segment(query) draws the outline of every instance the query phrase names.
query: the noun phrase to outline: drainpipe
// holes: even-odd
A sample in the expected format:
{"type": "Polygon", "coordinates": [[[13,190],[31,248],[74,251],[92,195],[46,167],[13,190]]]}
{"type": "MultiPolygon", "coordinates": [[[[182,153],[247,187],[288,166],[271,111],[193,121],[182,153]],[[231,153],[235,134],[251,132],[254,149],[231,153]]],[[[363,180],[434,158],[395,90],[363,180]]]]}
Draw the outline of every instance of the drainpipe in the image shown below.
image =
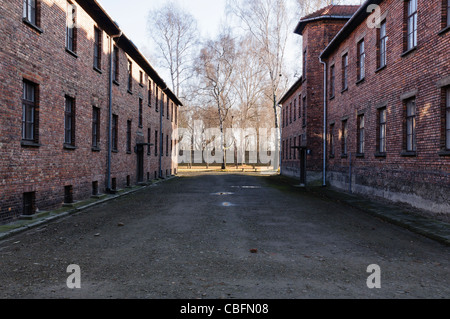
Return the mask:
{"type": "Polygon", "coordinates": [[[324,96],[324,103],[323,108],[324,112],[323,117],[324,122],[323,123],[323,185],[321,186],[325,187],[327,186],[326,179],[326,161],[327,139],[327,88],[327,63],[323,61],[322,62],[322,58],[320,58],[320,63],[323,64],[324,68],[324,78],[323,82],[324,84],[323,88],[324,96]]]}
{"type": "Polygon", "coordinates": [[[107,170],[107,176],[106,187],[108,192],[111,191],[111,169],[112,147],[112,97],[113,75],[113,47],[114,49],[113,43],[115,38],[119,38],[123,35],[121,30],[119,34],[110,36],[110,66],[109,89],[109,97],[108,120],[108,147],[107,170]]]}

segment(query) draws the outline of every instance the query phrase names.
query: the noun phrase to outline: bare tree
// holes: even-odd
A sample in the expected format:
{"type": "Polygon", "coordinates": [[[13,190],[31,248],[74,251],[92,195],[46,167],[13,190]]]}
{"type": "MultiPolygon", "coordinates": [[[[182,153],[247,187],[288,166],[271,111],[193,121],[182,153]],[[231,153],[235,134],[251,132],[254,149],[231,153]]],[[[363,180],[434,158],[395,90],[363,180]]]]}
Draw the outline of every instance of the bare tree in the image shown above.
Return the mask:
{"type": "MultiPolygon", "coordinates": [[[[283,91],[286,89],[287,81],[283,81],[282,76],[284,71],[285,53],[287,43],[288,35],[292,30],[289,29],[289,20],[287,15],[286,0],[228,0],[228,10],[240,20],[244,29],[253,37],[259,53],[259,57],[266,69],[266,75],[269,81],[270,93],[269,98],[272,102],[275,129],[279,130],[278,110],[277,101],[283,91]]],[[[279,166],[279,156],[275,156],[277,162],[273,163],[276,170],[279,166]]],[[[276,153],[279,154],[279,146],[277,142],[276,147],[276,153]]]]}
{"type": "Polygon", "coordinates": [[[209,99],[208,104],[216,105],[218,117],[221,136],[221,144],[223,148],[223,161],[222,168],[226,169],[226,157],[225,152],[227,147],[224,134],[224,129],[225,123],[228,119],[229,112],[234,103],[234,98],[233,94],[234,89],[233,85],[235,74],[236,46],[235,41],[231,35],[229,30],[225,30],[220,34],[216,40],[211,40],[207,41],[197,61],[196,72],[200,78],[202,90],[209,99]]]}
{"type": "Polygon", "coordinates": [[[197,46],[199,37],[196,20],[191,14],[187,13],[173,2],[168,2],[165,6],[149,12],[147,24],[147,29],[148,33],[155,42],[159,49],[159,58],[163,65],[170,73],[172,88],[175,94],[180,97],[181,90],[184,83],[192,74],[192,69],[194,53],[197,46]]]}

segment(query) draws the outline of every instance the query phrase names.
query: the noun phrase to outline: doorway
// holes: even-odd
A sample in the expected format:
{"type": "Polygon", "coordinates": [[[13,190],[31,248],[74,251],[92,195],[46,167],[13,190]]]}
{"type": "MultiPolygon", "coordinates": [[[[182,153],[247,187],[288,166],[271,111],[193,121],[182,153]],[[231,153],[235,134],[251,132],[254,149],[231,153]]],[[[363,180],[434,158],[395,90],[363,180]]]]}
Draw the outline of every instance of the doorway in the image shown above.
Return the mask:
{"type": "Polygon", "coordinates": [[[137,145],[137,182],[140,183],[144,182],[144,146],[142,145],[137,145]]]}

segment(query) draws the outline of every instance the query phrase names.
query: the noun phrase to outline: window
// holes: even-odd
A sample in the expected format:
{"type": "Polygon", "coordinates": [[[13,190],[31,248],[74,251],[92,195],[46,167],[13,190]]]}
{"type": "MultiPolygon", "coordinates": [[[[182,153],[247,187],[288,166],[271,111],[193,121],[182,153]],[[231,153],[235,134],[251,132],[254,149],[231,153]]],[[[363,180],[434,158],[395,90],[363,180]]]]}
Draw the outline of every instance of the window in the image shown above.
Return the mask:
{"type": "Polygon", "coordinates": [[[381,155],[385,154],[386,152],[387,147],[386,142],[386,137],[387,133],[386,128],[387,116],[386,109],[385,107],[378,110],[378,132],[377,149],[378,153],[381,153],[381,155]]]}
{"type": "Polygon", "coordinates": [[[292,138],[289,138],[289,159],[292,159],[292,138]]]}
{"type": "Polygon", "coordinates": [[[166,139],[166,155],[168,158],[169,154],[169,137],[167,134],[166,139]]]}
{"type": "Polygon", "coordinates": [[[377,67],[380,68],[386,66],[387,60],[387,39],[388,41],[386,30],[386,22],[385,20],[381,22],[380,27],[377,32],[378,37],[377,46],[377,58],[378,56],[377,63],[377,67]]]}
{"type": "Polygon", "coordinates": [[[343,120],[342,123],[342,127],[341,144],[342,148],[341,152],[342,156],[346,156],[348,151],[348,122],[347,120],[343,120]]]}
{"type": "Polygon", "coordinates": [[[298,100],[299,101],[298,104],[299,102],[298,107],[298,117],[300,120],[301,116],[301,104],[302,100],[301,95],[299,95],[298,100]]]}
{"type": "Polygon", "coordinates": [[[131,93],[132,91],[132,63],[129,59],[128,62],[128,85],[127,89],[128,87],[128,92],[131,93]]]}
{"type": "Polygon", "coordinates": [[[148,106],[150,106],[151,108],[152,102],[152,86],[150,78],[148,78],[148,106]]]}
{"type": "Polygon", "coordinates": [[[76,52],[76,6],[74,5],[70,2],[68,2],[67,5],[66,27],[66,49],[72,52],[76,52]]]}
{"type": "Polygon", "coordinates": [[[447,0],[447,2],[446,7],[447,5],[445,12],[446,10],[446,26],[449,27],[450,27],[450,0],[447,0]]]}
{"type": "Polygon", "coordinates": [[[159,89],[156,85],[155,83],[155,111],[158,112],[159,108],[158,104],[159,102],[159,89]]]}
{"type": "Polygon", "coordinates": [[[360,81],[364,79],[365,77],[365,44],[364,40],[362,40],[358,43],[357,48],[358,55],[357,62],[357,80],[360,81]]]}
{"type": "Polygon", "coordinates": [[[177,105],[174,105],[175,119],[175,124],[178,124],[178,110],[177,105]]]}
{"type": "Polygon", "coordinates": [[[158,131],[155,131],[155,150],[154,155],[157,156],[158,154],[158,140],[159,136],[158,135],[158,131]]]}
{"type": "Polygon", "coordinates": [[[39,26],[38,15],[39,17],[38,11],[39,7],[38,9],[39,4],[37,0],[23,0],[23,19],[28,22],[35,26],[39,26]]]}
{"type": "Polygon", "coordinates": [[[119,81],[119,48],[115,46],[114,45],[113,54],[113,81],[117,84],[119,81]]]}
{"type": "Polygon", "coordinates": [[[343,91],[347,89],[348,87],[348,54],[346,53],[342,58],[342,89],[343,91]]]}
{"type": "Polygon", "coordinates": [[[303,82],[306,78],[306,74],[307,60],[307,50],[305,49],[303,53],[303,64],[302,66],[303,70],[302,69],[303,76],[302,74],[303,78],[303,82]]]}
{"type": "Polygon", "coordinates": [[[167,111],[166,115],[168,120],[171,118],[169,117],[170,115],[170,113],[169,109],[170,105],[169,98],[170,97],[166,96],[166,103],[167,111]]]}
{"type": "Polygon", "coordinates": [[[330,98],[333,98],[335,95],[335,65],[331,65],[330,68],[330,98]]]}
{"type": "Polygon", "coordinates": [[[100,109],[96,107],[93,107],[92,126],[92,146],[94,149],[98,149],[100,145],[100,109]]]}
{"type": "Polygon", "coordinates": [[[143,126],[143,102],[142,98],[139,98],[139,107],[138,122],[139,128],[142,128],[143,126]]]}
{"type": "Polygon", "coordinates": [[[148,143],[147,148],[148,146],[147,151],[147,155],[150,155],[151,153],[151,128],[148,128],[147,131],[147,145],[148,143]]]}
{"type": "MultiPolygon", "coordinates": [[[[293,150],[293,158],[295,161],[296,157],[297,149],[295,148],[293,150]]],[[[296,147],[297,141],[296,142],[297,138],[295,137],[294,136],[293,143],[293,147],[295,147],[296,147]]]]}
{"type": "Polygon", "coordinates": [[[139,80],[140,86],[142,86],[143,88],[144,84],[144,76],[143,71],[139,71],[139,80]]]}
{"type": "Polygon", "coordinates": [[[334,157],[335,153],[334,148],[335,143],[334,140],[335,128],[335,124],[331,124],[330,127],[329,137],[330,157],[334,157]]]}
{"type": "Polygon", "coordinates": [[[357,121],[357,146],[358,144],[357,154],[362,155],[364,154],[365,148],[365,116],[363,115],[359,115],[357,121]]]}
{"type": "Polygon", "coordinates": [[[289,122],[291,125],[292,121],[292,101],[289,106],[289,122]]]}
{"type": "Polygon", "coordinates": [[[303,119],[303,123],[302,124],[304,128],[307,124],[306,118],[307,114],[307,106],[306,101],[306,97],[307,96],[303,97],[303,114],[302,114],[303,119]]]}
{"type": "Polygon", "coordinates": [[[161,91],[161,99],[160,104],[161,104],[160,106],[161,110],[161,114],[164,119],[164,95],[161,91]]]}
{"type": "Polygon", "coordinates": [[[415,99],[411,99],[407,101],[406,102],[406,130],[405,134],[406,138],[406,151],[409,152],[415,152],[416,150],[416,104],[415,99]]]}
{"type": "Polygon", "coordinates": [[[113,115],[112,118],[112,150],[116,152],[118,151],[118,117],[117,115],[113,115]]]}
{"type": "Polygon", "coordinates": [[[103,34],[101,30],[95,27],[94,28],[94,63],[93,65],[95,69],[101,70],[101,64],[102,46],[102,36],[103,34]]]}
{"type": "Polygon", "coordinates": [[[281,122],[283,129],[285,126],[285,107],[283,107],[282,110],[281,118],[281,122]]]}
{"type": "Polygon", "coordinates": [[[65,146],[75,146],[75,101],[72,97],[66,96],[65,101],[65,135],[64,142],[65,146]]]}
{"type": "Polygon", "coordinates": [[[127,122],[127,131],[126,140],[127,144],[126,145],[126,149],[127,153],[131,153],[131,144],[132,146],[131,138],[132,140],[131,134],[132,126],[132,122],[133,121],[129,120],[127,122]]]}
{"type": "Polygon", "coordinates": [[[406,31],[406,51],[410,50],[416,47],[417,45],[417,15],[418,17],[417,10],[417,0],[409,0],[406,2],[407,4],[406,31]]]}
{"type": "Polygon", "coordinates": [[[444,106],[445,116],[445,130],[444,128],[445,134],[445,150],[450,151],[450,87],[445,88],[445,102],[444,106]]]}
{"type": "Polygon", "coordinates": [[[297,99],[294,99],[294,106],[293,115],[293,119],[295,122],[297,118],[296,114],[297,116],[297,99]]]}
{"type": "Polygon", "coordinates": [[[28,81],[24,80],[23,83],[22,112],[22,140],[27,141],[38,143],[38,111],[37,100],[38,102],[37,93],[37,85],[28,81]]]}

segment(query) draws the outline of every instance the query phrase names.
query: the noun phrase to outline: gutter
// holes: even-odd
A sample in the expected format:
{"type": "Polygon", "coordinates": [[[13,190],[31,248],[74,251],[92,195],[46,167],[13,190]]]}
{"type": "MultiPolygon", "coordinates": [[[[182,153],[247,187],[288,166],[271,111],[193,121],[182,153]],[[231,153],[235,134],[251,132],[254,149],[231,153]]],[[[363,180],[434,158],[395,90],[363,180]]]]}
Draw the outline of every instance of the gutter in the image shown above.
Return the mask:
{"type": "Polygon", "coordinates": [[[112,97],[113,75],[113,51],[114,45],[113,47],[114,38],[120,38],[123,34],[121,30],[120,33],[115,35],[110,36],[110,65],[109,88],[109,96],[108,119],[108,148],[107,167],[106,188],[107,192],[111,192],[111,173],[112,151],[112,97]]]}

